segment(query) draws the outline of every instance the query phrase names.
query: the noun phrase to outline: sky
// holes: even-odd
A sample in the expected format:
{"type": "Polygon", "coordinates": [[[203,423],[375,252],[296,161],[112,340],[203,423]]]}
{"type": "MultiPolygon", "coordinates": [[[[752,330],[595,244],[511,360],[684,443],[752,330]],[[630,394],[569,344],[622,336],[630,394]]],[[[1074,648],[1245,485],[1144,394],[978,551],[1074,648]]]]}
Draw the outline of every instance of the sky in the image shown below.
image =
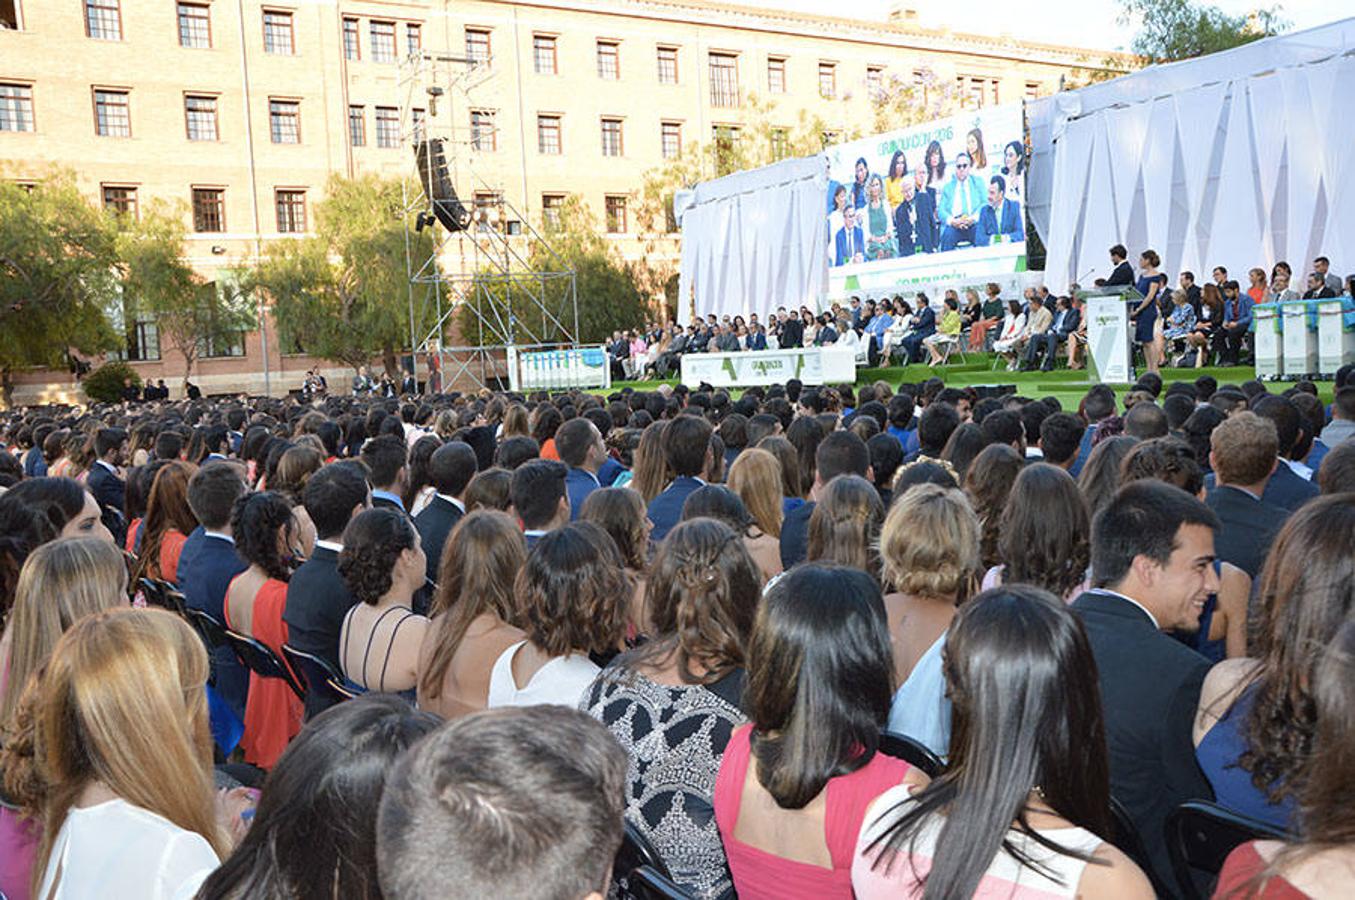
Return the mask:
{"type": "MultiPolygon", "coordinates": [[[[1037,0],[1033,3],[971,0],[965,7],[971,13],[961,17],[949,17],[949,26],[957,31],[998,35],[1007,33],[1016,38],[1079,46],[1095,49],[1128,49],[1135,27],[1118,25],[1117,18],[1120,7],[1118,0],[1037,0]]],[[[1282,17],[1291,23],[1291,30],[1300,30],[1355,15],[1355,4],[1350,0],[1290,0],[1282,3],[1282,17]]],[[[855,0],[850,6],[853,18],[885,19],[892,5],[917,9],[921,24],[935,26],[947,24],[947,13],[955,8],[954,4],[937,0],[855,0]]],[[[734,0],[742,4],[842,16],[844,7],[839,0],[734,0]]],[[[1258,7],[1272,5],[1268,0],[1212,0],[1229,14],[1243,14],[1258,7]]]]}

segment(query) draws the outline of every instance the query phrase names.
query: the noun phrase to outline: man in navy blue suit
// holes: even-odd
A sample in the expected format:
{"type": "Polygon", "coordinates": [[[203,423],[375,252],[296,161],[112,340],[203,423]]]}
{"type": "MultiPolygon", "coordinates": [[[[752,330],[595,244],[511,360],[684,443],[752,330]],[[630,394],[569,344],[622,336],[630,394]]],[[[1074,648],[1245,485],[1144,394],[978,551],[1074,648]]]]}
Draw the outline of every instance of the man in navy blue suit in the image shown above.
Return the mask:
{"type": "Polygon", "coordinates": [[[1275,425],[1278,442],[1278,464],[1267,483],[1261,498],[1264,502],[1278,506],[1292,513],[1320,493],[1318,486],[1310,480],[1297,473],[1292,466],[1292,453],[1302,438],[1304,429],[1303,418],[1296,405],[1286,397],[1272,395],[1261,398],[1251,409],[1261,418],[1270,420],[1275,425]]]}
{"type": "MultiPolygon", "coordinates": [[[[188,607],[203,610],[224,624],[224,605],[226,592],[232,579],[248,566],[237,554],[231,528],[231,514],[236,500],[247,491],[241,467],[233,462],[218,461],[205,464],[190,480],[187,498],[190,508],[200,525],[187,539],[182,550],[177,571],[178,584],[188,607]]],[[[217,694],[243,719],[248,685],[248,673],[228,646],[214,648],[211,658],[217,694]]]]}
{"type": "Polygon", "coordinates": [[[915,173],[916,188],[913,203],[915,214],[915,223],[917,231],[917,243],[923,253],[936,253],[940,245],[940,225],[937,214],[937,199],[936,190],[926,184],[926,171],[920,168],[915,173]]]}
{"type": "Polygon", "coordinates": [[[524,537],[529,551],[543,535],[569,523],[571,511],[566,486],[567,467],[563,464],[554,460],[534,459],[521,465],[514,471],[510,486],[510,499],[523,527],[524,537]]]}
{"type": "Polygon", "coordinates": [[[426,576],[429,581],[436,582],[444,547],[451,532],[465,514],[464,494],[469,483],[477,472],[477,461],[474,451],[466,442],[451,441],[434,451],[429,462],[430,480],[436,492],[429,504],[414,518],[414,525],[419,534],[427,562],[426,576]]]}
{"type": "Polygon", "coordinates": [[[571,510],[570,520],[578,519],[582,506],[588,495],[602,486],[599,474],[601,467],[609,459],[601,432],[594,423],[583,417],[577,417],[562,424],[556,433],[556,448],[562,462],[569,467],[566,479],[566,488],[571,510]]]}
{"type": "Polygon", "coordinates": [[[916,311],[912,318],[912,332],[900,342],[908,363],[918,362],[921,358],[923,340],[935,333],[936,329],[935,311],[929,306],[929,300],[925,294],[919,292],[916,298],[917,302],[916,311]]]}
{"type": "Polygon", "coordinates": [[[1005,235],[1012,242],[1024,241],[1024,226],[1019,202],[1006,200],[1004,195],[1006,187],[1005,179],[1000,175],[994,175],[990,180],[988,188],[988,204],[980,211],[974,242],[974,246],[987,246],[999,235],[1005,235]]]}
{"type": "Polygon", "coordinates": [[[850,263],[861,262],[864,258],[865,243],[863,230],[856,221],[856,211],[849,205],[843,212],[843,227],[838,230],[835,239],[835,265],[839,266],[850,263]]]}
{"type": "Polygon", "coordinates": [[[713,428],[706,420],[697,416],[684,414],[672,419],[665,428],[663,444],[666,460],[670,469],[675,475],[674,481],[648,504],[648,517],[653,524],[652,539],[657,545],[680,520],[682,508],[688,496],[704,484],[699,477],[710,461],[710,444],[713,428]]]}
{"type": "Polygon", "coordinates": [[[120,548],[125,542],[126,529],[125,506],[125,481],[120,477],[119,468],[124,460],[128,439],[127,433],[123,428],[100,428],[95,437],[96,459],[87,476],[87,485],[102,510],[101,518],[120,548]]]}

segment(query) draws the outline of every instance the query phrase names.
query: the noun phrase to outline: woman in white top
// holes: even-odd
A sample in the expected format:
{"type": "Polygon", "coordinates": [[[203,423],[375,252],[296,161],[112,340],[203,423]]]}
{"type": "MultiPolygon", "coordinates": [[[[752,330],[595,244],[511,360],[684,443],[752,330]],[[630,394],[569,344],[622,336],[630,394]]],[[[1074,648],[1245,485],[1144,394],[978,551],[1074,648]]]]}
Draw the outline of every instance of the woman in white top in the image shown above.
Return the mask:
{"type": "Polygon", "coordinates": [[[994,351],[1008,360],[1008,370],[1014,369],[1016,362],[1015,348],[1026,337],[1027,317],[1022,311],[1020,302],[1011,299],[1008,303],[1008,311],[1004,319],[999,337],[994,343],[994,351]]]}
{"type": "Polygon", "coordinates": [[[520,623],[528,637],[509,646],[496,661],[489,680],[488,707],[552,704],[576,706],[600,670],[589,654],[607,658],[620,650],[631,611],[632,585],[611,537],[598,524],[580,521],[543,535],[532,549],[515,583],[520,605],[520,623]]]}
{"type": "Polygon", "coordinates": [[[204,685],[210,670],[201,640],[181,619],[160,609],[122,609],[93,614],[74,624],[59,641],[34,696],[35,736],[48,789],[44,834],[34,870],[44,872],[36,896],[46,899],[95,897],[160,898],[190,897],[244,832],[239,816],[252,802],[252,795],[242,788],[224,795],[213,791],[211,741],[204,685]]]}
{"type": "Polygon", "coordinates": [[[1062,602],[1041,589],[1018,585],[985,592],[962,606],[950,630],[945,653],[945,675],[954,715],[948,770],[920,792],[904,784],[881,795],[867,813],[858,841],[852,872],[852,885],[859,900],[923,895],[941,897],[999,897],[1028,900],[1062,897],[1152,898],[1153,891],[1147,878],[1127,856],[1100,837],[1111,833],[1109,767],[1098,685],[1086,675],[1095,665],[1083,628],[1062,602]]]}

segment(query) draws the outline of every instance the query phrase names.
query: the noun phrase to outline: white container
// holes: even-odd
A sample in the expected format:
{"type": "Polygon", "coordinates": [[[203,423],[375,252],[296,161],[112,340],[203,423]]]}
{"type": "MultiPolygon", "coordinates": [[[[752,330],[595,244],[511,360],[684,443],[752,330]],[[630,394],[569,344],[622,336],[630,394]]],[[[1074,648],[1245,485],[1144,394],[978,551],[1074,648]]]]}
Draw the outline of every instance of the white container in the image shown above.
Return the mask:
{"type": "Polygon", "coordinates": [[[1315,375],[1318,371],[1318,336],[1315,322],[1310,314],[1312,308],[1307,301],[1292,301],[1281,304],[1283,323],[1283,368],[1286,375],[1292,377],[1315,375]]]}
{"type": "Polygon", "coordinates": [[[1348,298],[1322,300],[1318,305],[1318,345],[1319,349],[1318,372],[1325,376],[1333,376],[1342,365],[1355,363],[1355,328],[1347,329],[1345,323],[1351,307],[1355,307],[1355,302],[1348,298]]]}
{"type": "Polygon", "coordinates": [[[1278,377],[1284,372],[1280,330],[1283,324],[1277,308],[1273,305],[1257,305],[1253,312],[1255,327],[1254,336],[1255,366],[1257,379],[1278,377]]]}

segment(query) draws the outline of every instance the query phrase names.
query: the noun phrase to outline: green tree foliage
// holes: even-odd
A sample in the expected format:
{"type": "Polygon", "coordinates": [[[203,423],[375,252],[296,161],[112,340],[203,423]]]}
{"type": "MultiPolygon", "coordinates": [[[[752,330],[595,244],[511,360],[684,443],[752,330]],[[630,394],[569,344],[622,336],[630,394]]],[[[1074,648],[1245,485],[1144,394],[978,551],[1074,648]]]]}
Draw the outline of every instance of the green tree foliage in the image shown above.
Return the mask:
{"type": "MultiPolygon", "coordinates": [[[[369,175],[356,178],[330,177],[325,199],[316,205],[316,237],[273,242],[258,265],[240,272],[240,284],[245,291],[259,290],[271,301],[274,318],[286,346],[299,346],[309,353],[357,368],[379,354],[388,373],[397,374],[396,350],[409,346],[410,330],[404,216],[400,181],[369,175]]],[[[432,253],[431,231],[417,233],[410,227],[411,251],[416,267],[432,253]]],[[[417,310],[415,329],[421,336],[432,325],[431,313],[417,310]]]]}
{"type": "Polygon", "coordinates": [[[91,401],[107,403],[115,403],[121,401],[124,388],[128,380],[140,388],[141,379],[138,373],[127,363],[115,360],[104,364],[86,376],[81,383],[82,390],[91,401]]]}
{"type": "Polygon", "coordinates": [[[36,366],[65,366],[72,351],[93,355],[119,345],[106,313],[116,299],[116,234],[110,220],[84,200],[69,173],[57,173],[29,188],[0,180],[0,378],[6,403],[11,402],[15,371],[36,366]]]}
{"type": "Polygon", "coordinates": [[[1151,62],[1157,63],[1188,59],[1228,49],[1279,33],[1288,27],[1277,6],[1261,9],[1249,15],[1232,16],[1213,5],[1186,0],[1121,0],[1120,23],[1138,22],[1139,26],[1132,43],[1133,51],[1151,62]]]}

